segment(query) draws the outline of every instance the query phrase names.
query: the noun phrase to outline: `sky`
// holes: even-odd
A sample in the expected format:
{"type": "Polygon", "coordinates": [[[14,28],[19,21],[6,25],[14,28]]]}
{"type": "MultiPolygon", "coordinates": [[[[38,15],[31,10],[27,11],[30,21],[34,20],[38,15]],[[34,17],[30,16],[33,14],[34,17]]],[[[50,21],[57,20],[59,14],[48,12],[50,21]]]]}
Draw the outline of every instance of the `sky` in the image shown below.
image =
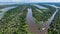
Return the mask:
{"type": "Polygon", "coordinates": [[[60,2],[60,0],[0,0],[0,2],[29,2],[27,3],[32,2],[60,2]]]}

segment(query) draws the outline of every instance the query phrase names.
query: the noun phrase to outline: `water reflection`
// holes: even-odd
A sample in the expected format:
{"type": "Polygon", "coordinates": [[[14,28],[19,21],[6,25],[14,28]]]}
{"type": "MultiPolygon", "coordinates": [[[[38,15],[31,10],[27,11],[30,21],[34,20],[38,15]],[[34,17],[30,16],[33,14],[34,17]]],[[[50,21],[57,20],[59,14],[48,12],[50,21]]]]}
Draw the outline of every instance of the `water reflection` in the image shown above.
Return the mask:
{"type": "Polygon", "coordinates": [[[7,11],[13,8],[16,8],[18,6],[10,6],[12,7],[8,7],[1,9],[0,10],[1,11],[7,11]]]}
{"type": "Polygon", "coordinates": [[[35,6],[41,9],[49,9],[43,6],[37,5],[37,4],[33,6],[35,6]]]}
{"type": "Polygon", "coordinates": [[[26,18],[28,22],[29,26],[30,25],[34,24],[34,21],[32,15],[32,9],[30,8],[28,8],[27,18],[26,18]]]}
{"type": "Polygon", "coordinates": [[[3,17],[4,13],[5,12],[6,12],[11,9],[18,7],[16,6],[11,6],[13,7],[9,7],[1,9],[0,10],[0,11],[4,11],[1,13],[0,14],[0,19],[3,17]]]}
{"type": "Polygon", "coordinates": [[[0,20],[2,18],[3,14],[4,13],[0,13],[0,20]]]}

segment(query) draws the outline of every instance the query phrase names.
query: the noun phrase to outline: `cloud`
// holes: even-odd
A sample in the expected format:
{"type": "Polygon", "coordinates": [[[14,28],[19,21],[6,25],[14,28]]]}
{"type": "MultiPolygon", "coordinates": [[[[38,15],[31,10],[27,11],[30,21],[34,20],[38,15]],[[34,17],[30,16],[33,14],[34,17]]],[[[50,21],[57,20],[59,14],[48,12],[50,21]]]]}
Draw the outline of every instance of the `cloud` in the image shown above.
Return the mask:
{"type": "Polygon", "coordinates": [[[60,0],[27,0],[30,2],[59,2],[60,0]]]}
{"type": "Polygon", "coordinates": [[[60,0],[0,0],[0,2],[60,2],[60,0]]]}

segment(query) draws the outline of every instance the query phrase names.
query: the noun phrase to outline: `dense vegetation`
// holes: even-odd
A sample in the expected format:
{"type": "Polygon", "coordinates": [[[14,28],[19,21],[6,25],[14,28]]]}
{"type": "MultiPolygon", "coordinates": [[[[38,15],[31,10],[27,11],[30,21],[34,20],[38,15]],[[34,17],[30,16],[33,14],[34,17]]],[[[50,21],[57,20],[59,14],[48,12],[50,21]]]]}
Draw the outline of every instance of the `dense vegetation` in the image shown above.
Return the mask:
{"type": "Polygon", "coordinates": [[[43,5],[47,8],[49,9],[46,9],[42,8],[42,9],[37,7],[33,7],[32,5],[32,7],[33,11],[32,9],[34,19],[36,23],[41,23],[39,24],[46,23],[48,20],[52,15],[55,11],[55,8],[52,8],[51,6],[43,5]],[[52,9],[53,9],[53,10],[52,11],[52,9]]]}
{"type": "Polygon", "coordinates": [[[10,10],[5,13],[4,16],[0,21],[1,25],[0,23],[0,34],[28,34],[29,31],[27,27],[29,26],[27,25],[26,20],[27,8],[26,6],[18,6],[18,7],[10,10]]]}
{"type": "MultiPolygon", "coordinates": [[[[0,34],[33,34],[29,31],[27,22],[26,22],[27,8],[30,7],[32,9],[32,13],[34,14],[32,15],[34,17],[34,20],[36,23],[40,23],[41,24],[41,23],[46,23],[46,21],[48,21],[49,18],[50,18],[51,15],[53,14],[56,9],[50,6],[47,6],[47,5],[41,5],[41,6],[43,6],[49,9],[42,9],[32,5],[32,6],[31,5],[29,6],[29,5],[21,5],[17,7],[7,11],[6,13],[5,12],[3,18],[0,20],[0,34]]],[[[60,15],[60,9],[59,9],[59,12],[56,15],[53,21],[52,21],[52,24],[50,25],[50,29],[48,30],[48,34],[60,34],[60,25],[59,24],[60,24],[59,20],[60,20],[60,16],[59,16],[60,15]]],[[[39,4],[40,5],[40,4],[39,4]]]]}
{"type": "Polygon", "coordinates": [[[59,10],[51,24],[49,29],[48,32],[50,34],[60,34],[60,8],[59,10]]]}

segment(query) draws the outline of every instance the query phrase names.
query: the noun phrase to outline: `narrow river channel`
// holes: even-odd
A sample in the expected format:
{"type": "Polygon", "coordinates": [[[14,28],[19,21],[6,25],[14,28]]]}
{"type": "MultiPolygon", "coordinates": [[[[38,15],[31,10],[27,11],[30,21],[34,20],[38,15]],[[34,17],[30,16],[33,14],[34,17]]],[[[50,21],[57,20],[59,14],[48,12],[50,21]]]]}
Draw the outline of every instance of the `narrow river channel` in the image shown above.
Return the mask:
{"type": "MultiPolygon", "coordinates": [[[[47,23],[44,24],[40,27],[42,27],[41,30],[39,30],[37,29],[41,26],[38,24],[37,25],[33,19],[32,14],[32,10],[33,9],[29,8],[26,10],[28,11],[26,19],[28,23],[30,31],[34,33],[35,34],[47,34],[48,30],[48,28],[51,26],[49,26],[54,18],[56,14],[58,11],[58,10],[55,6],[56,10],[52,15],[47,22],[47,23]]],[[[53,6],[52,5],[52,7],[53,7],[53,6]]]]}

